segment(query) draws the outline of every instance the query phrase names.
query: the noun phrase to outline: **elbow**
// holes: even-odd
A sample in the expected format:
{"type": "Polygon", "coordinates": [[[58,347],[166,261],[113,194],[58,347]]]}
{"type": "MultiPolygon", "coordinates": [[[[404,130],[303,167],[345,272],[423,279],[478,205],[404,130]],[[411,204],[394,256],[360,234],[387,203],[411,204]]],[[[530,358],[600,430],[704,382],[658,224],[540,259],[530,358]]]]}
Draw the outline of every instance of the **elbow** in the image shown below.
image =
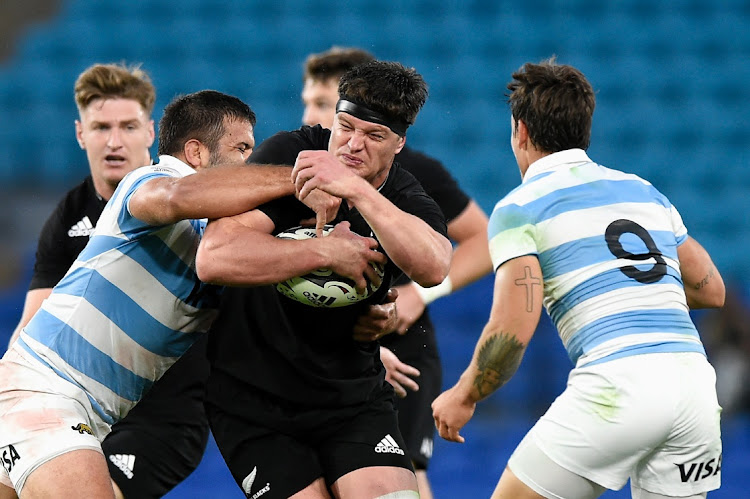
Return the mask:
{"type": "Polygon", "coordinates": [[[201,244],[196,255],[195,268],[196,274],[199,280],[205,283],[212,284],[222,284],[220,277],[220,273],[216,267],[215,263],[217,260],[212,254],[211,250],[205,247],[208,245],[201,244]]]}
{"type": "Polygon", "coordinates": [[[446,238],[445,242],[448,243],[442,247],[440,252],[433,258],[433,264],[417,275],[410,276],[416,283],[423,287],[432,287],[440,284],[448,277],[453,251],[450,243],[446,238]]]}

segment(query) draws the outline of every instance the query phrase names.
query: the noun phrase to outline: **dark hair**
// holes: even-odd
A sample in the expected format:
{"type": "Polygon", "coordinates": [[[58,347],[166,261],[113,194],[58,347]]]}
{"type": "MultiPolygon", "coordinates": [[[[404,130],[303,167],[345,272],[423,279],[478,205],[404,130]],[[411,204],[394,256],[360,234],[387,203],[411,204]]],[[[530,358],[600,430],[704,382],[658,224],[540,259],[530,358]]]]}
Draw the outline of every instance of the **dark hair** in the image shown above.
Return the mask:
{"type": "Polygon", "coordinates": [[[408,125],[413,125],[417,115],[427,99],[428,92],[427,85],[421,75],[413,68],[407,68],[396,62],[372,61],[354,67],[342,75],[339,86],[339,94],[341,98],[364,106],[385,116],[390,120],[402,122],[408,125]]]}
{"type": "Polygon", "coordinates": [[[542,151],[551,153],[574,148],[587,149],[590,143],[592,119],[595,106],[595,94],[590,84],[582,73],[573,66],[558,64],[553,57],[536,64],[527,63],[511,75],[513,79],[507,86],[509,91],[508,102],[514,119],[525,123],[532,143],[542,151]]]}
{"type": "Polygon", "coordinates": [[[365,50],[354,48],[334,46],[330,49],[321,53],[311,54],[307,57],[304,66],[303,80],[309,79],[322,82],[332,79],[338,80],[343,74],[354,66],[375,60],[374,56],[365,50]]]}
{"type": "Polygon", "coordinates": [[[151,116],[156,96],[155,89],[148,75],[139,65],[127,66],[123,64],[95,64],[89,67],[79,75],[74,85],[74,93],[76,104],[80,111],[85,110],[94,100],[101,99],[118,98],[134,100],[140,104],[147,116],[151,116]]]}
{"type": "Polygon", "coordinates": [[[190,94],[176,97],[166,107],[159,123],[159,139],[158,154],[175,154],[182,150],[185,143],[191,139],[197,139],[202,143],[212,152],[216,151],[220,138],[225,134],[225,119],[247,120],[253,127],[256,122],[256,116],[249,106],[236,97],[212,90],[204,90],[190,94]]]}

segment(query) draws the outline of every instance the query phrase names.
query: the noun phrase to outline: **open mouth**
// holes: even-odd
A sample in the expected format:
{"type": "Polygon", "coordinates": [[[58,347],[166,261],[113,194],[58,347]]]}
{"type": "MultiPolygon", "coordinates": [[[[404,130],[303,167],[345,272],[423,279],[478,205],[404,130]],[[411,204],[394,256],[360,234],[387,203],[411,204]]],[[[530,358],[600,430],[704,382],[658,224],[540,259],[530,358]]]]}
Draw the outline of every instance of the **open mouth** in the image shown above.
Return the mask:
{"type": "Polygon", "coordinates": [[[118,155],[108,155],[106,156],[105,157],[105,163],[112,166],[121,166],[126,163],[126,158],[122,156],[118,155]]]}

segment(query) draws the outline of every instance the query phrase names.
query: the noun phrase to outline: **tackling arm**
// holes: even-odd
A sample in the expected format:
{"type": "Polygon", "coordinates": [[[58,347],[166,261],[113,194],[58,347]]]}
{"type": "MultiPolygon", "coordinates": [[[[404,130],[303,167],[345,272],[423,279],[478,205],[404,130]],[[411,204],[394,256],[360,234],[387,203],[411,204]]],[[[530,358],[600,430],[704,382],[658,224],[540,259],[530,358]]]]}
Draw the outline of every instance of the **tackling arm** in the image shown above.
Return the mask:
{"type": "Polygon", "coordinates": [[[271,200],[294,193],[294,186],[289,179],[291,168],[278,166],[243,165],[225,165],[201,169],[198,173],[179,178],[169,177],[161,177],[148,181],[135,192],[129,202],[129,210],[133,216],[151,225],[167,225],[186,219],[213,219],[240,214],[271,200]]]}
{"type": "Polygon", "coordinates": [[[542,309],[543,287],[542,273],[537,256],[525,256],[510,260],[499,267],[496,273],[492,308],[489,320],[483,330],[470,363],[455,386],[440,395],[433,403],[433,414],[439,434],[447,440],[458,442],[465,441],[459,432],[472,416],[477,402],[487,397],[507,382],[515,373],[538,324],[542,309]]]}
{"type": "Polygon", "coordinates": [[[23,309],[22,316],[9,341],[8,346],[12,345],[13,343],[19,336],[21,331],[40,308],[44,300],[49,297],[52,291],[52,288],[39,288],[37,289],[29,290],[26,295],[23,309]]]}

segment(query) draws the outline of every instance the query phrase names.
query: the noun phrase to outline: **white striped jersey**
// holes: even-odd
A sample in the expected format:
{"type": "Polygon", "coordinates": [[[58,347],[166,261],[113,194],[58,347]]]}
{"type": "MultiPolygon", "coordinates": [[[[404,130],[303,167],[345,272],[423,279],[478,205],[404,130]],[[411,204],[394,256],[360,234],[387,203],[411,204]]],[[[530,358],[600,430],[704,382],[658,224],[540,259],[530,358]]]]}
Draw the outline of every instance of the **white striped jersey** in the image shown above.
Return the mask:
{"type": "Polygon", "coordinates": [[[93,408],[104,421],[111,424],[123,418],[152,385],[208,328],[218,312],[218,299],[221,287],[203,284],[196,275],[194,258],[206,225],[206,220],[183,220],[172,225],[152,226],[132,216],[128,208],[130,198],[145,182],[158,177],[183,177],[196,172],[172,156],[161,156],[159,164],[139,168],[125,177],[106,206],[88,244],[22,333],[19,343],[63,378],[78,385],[87,393],[93,408]]]}
{"type": "Polygon", "coordinates": [[[507,260],[526,255],[537,255],[543,272],[544,304],[573,363],[579,366],[642,353],[688,351],[705,352],[697,331],[690,317],[679,267],[677,247],[687,239],[687,231],[679,214],[664,195],[638,176],[603,167],[591,161],[583,150],[572,149],[547,156],[531,164],[521,184],[496,205],[491,216],[488,231],[491,256],[495,270],[507,260]]]}

